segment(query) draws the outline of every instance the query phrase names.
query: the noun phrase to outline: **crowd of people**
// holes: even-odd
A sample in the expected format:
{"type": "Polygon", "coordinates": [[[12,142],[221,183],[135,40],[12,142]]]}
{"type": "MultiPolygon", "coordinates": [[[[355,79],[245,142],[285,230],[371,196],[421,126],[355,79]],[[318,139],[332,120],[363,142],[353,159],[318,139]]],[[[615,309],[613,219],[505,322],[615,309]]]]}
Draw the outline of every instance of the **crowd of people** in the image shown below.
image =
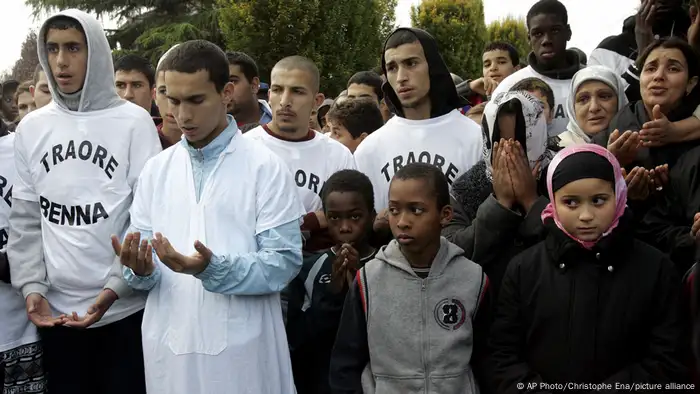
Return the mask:
{"type": "Polygon", "coordinates": [[[318,67],[308,58],[293,55],[279,60],[268,76],[260,76],[255,60],[243,52],[227,52],[205,40],[184,41],[168,50],[156,65],[133,53],[114,60],[102,26],[92,15],[67,9],[46,19],[38,34],[39,64],[31,81],[3,82],[0,157],[0,374],[4,393],[148,394],[322,394],[630,392],[693,392],[700,350],[700,290],[695,273],[700,239],[700,21],[696,4],[687,12],[680,0],[642,0],[637,14],[626,19],[622,34],[605,39],[589,56],[567,46],[572,34],[565,6],[557,0],[539,0],[526,15],[531,53],[519,54],[509,42],[490,42],[483,50],[483,74],[466,78],[451,74],[430,31],[399,27],[386,39],[379,69],[358,71],[336,99],[324,96],[318,67]]]}

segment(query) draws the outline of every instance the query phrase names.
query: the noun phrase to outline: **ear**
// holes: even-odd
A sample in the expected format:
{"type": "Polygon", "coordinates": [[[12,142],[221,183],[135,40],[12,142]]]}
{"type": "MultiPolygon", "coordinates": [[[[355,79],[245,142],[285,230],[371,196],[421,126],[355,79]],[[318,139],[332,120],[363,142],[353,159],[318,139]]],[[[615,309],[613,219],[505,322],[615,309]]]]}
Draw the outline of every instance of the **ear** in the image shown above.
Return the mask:
{"type": "Polygon", "coordinates": [[[442,227],[443,227],[447,226],[452,219],[453,217],[453,210],[452,206],[448,204],[442,208],[441,213],[440,223],[442,227]]]}
{"type": "Polygon", "coordinates": [[[222,102],[227,105],[232,101],[234,92],[235,86],[232,82],[228,82],[224,87],[221,93],[222,98],[222,102]]]}
{"type": "Polygon", "coordinates": [[[315,107],[318,108],[322,104],[325,99],[325,95],[322,93],[317,93],[315,97],[315,107]]]}
{"type": "Polygon", "coordinates": [[[355,140],[358,140],[358,143],[363,141],[368,135],[367,133],[363,133],[355,140]]]}
{"type": "Polygon", "coordinates": [[[156,88],[155,86],[151,89],[152,91],[152,95],[151,95],[153,100],[157,99],[156,98],[156,88]]]}
{"type": "Polygon", "coordinates": [[[572,32],[571,28],[569,24],[567,24],[566,27],[567,33],[566,40],[567,42],[571,40],[572,36],[572,32]]]}
{"type": "Polygon", "coordinates": [[[251,83],[251,89],[253,94],[257,96],[260,86],[260,81],[259,77],[254,77],[251,83]]]}
{"type": "Polygon", "coordinates": [[[694,76],[696,77],[692,77],[689,81],[686,90],[686,95],[690,94],[692,91],[696,86],[698,82],[698,76],[694,76]]]}

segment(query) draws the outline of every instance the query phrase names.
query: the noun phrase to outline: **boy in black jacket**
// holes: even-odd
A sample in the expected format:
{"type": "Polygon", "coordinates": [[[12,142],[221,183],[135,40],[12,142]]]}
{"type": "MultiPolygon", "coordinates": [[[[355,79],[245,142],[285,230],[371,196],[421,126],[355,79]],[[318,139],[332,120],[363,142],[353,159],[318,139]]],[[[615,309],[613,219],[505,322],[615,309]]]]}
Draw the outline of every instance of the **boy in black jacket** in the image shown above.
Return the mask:
{"type": "Polygon", "coordinates": [[[329,378],[329,367],[331,352],[335,339],[346,295],[358,269],[375,256],[376,250],[370,246],[368,239],[375,216],[372,184],[366,175],[354,170],[342,170],[332,175],[325,184],[321,193],[324,212],[328,221],[328,230],[335,246],[326,252],[305,257],[300,273],[289,285],[287,291],[289,298],[287,321],[287,332],[290,348],[295,384],[299,394],[321,394],[330,393],[329,378]]]}

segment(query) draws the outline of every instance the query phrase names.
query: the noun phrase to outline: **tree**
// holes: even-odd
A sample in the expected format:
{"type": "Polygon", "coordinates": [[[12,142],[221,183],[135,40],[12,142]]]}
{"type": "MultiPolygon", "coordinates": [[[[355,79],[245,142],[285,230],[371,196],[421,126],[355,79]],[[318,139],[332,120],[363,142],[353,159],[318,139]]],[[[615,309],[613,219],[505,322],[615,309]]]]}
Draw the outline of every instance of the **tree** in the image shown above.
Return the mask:
{"type": "Polygon", "coordinates": [[[139,53],[151,59],[154,63],[168,48],[176,43],[196,38],[209,40],[219,45],[223,44],[222,37],[218,29],[218,10],[215,6],[216,0],[108,0],[26,0],[26,4],[33,8],[35,16],[45,12],[50,12],[60,9],[75,8],[101,16],[108,16],[116,19],[119,23],[119,29],[108,31],[108,38],[113,49],[139,53]]]}
{"type": "Polygon", "coordinates": [[[220,11],[219,23],[228,50],[245,52],[256,59],[263,80],[267,80],[275,63],[284,57],[292,55],[301,55],[312,59],[318,66],[321,74],[322,90],[327,96],[334,96],[344,89],[347,81],[355,71],[372,69],[379,61],[384,39],[393,28],[396,0],[345,0],[341,2],[334,0],[218,0],[220,11]]]}
{"type": "Polygon", "coordinates": [[[509,16],[504,19],[493,21],[487,28],[489,41],[504,41],[509,43],[517,49],[521,59],[527,61],[527,56],[531,50],[528,38],[528,32],[524,18],[516,18],[509,16]]]}
{"type": "Polygon", "coordinates": [[[11,74],[12,78],[20,82],[32,79],[36,67],[39,63],[37,48],[37,35],[35,31],[31,30],[23,42],[19,59],[17,60],[12,68],[11,74]]]}
{"type": "Polygon", "coordinates": [[[484,9],[482,0],[423,0],[420,5],[411,7],[411,17],[412,25],[427,31],[435,37],[442,56],[451,72],[459,75],[464,78],[473,78],[481,75],[482,71],[481,55],[486,42],[486,29],[484,19],[484,9]]]}

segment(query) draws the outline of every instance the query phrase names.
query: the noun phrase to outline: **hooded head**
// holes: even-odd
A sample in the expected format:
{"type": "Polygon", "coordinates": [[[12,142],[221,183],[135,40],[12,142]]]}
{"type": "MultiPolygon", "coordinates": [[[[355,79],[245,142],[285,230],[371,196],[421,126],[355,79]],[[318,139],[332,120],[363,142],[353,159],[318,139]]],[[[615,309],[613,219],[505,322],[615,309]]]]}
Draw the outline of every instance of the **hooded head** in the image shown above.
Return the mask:
{"type": "Polygon", "coordinates": [[[487,178],[492,181],[492,160],[491,156],[494,142],[498,142],[501,138],[517,140],[525,150],[531,169],[535,169],[538,163],[541,169],[546,168],[551,159],[554,155],[547,147],[548,134],[543,105],[539,99],[524,91],[514,91],[500,94],[487,103],[484,111],[482,123],[483,137],[483,153],[486,166],[487,178]],[[515,121],[509,121],[504,118],[509,118],[515,121]]]}
{"type": "Polygon", "coordinates": [[[567,129],[581,138],[589,144],[593,135],[607,129],[615,114],[624,108],[628,102],[625,92],[624,82],[618,74],[603,66],[593,65],[582,69],[575,74],[571,82],[570,94],[567,99],[566,110],[569,121],[567,129]]]}
{"type": "Polygon", "coordinates": [[[439,117],[466,105],[466,101],[459,97],[451,75],[444,61],[439,53],[436,40],[427,32],[416,28],[398,28],[386,40],[382,57],[382,69],[388,80],[383,85],[384,98],[399,117],[407,117],[407,109],[430,108],[430,118],[439,117]]]}
{"type": "Polygon", "coordinates": [[[604,148],[593,144],[582,144],[571,146],[560,151],[553,159],[549,167],[546,180],[550,202],[540,216],[544,221],[550,217],[560,230],[587,249],[592,249],[599,240],[608,235],[616,228],[625,210],[627,199],[627,186],[620,166],[614,155],[604,148]]]}
{"type": "Polygon", "coordinates": [[[53,101],[59,106],[67,110],[81,112],[88,112],[110,108],[124,103],[117,94],[115,86],[113,65],[111,51],[105,33],[97,19],[82,11],[71,9],[60,12],[45,21],[38,34],[38,56],[43,69],[48,71],[47,76],[53,101]]]}

